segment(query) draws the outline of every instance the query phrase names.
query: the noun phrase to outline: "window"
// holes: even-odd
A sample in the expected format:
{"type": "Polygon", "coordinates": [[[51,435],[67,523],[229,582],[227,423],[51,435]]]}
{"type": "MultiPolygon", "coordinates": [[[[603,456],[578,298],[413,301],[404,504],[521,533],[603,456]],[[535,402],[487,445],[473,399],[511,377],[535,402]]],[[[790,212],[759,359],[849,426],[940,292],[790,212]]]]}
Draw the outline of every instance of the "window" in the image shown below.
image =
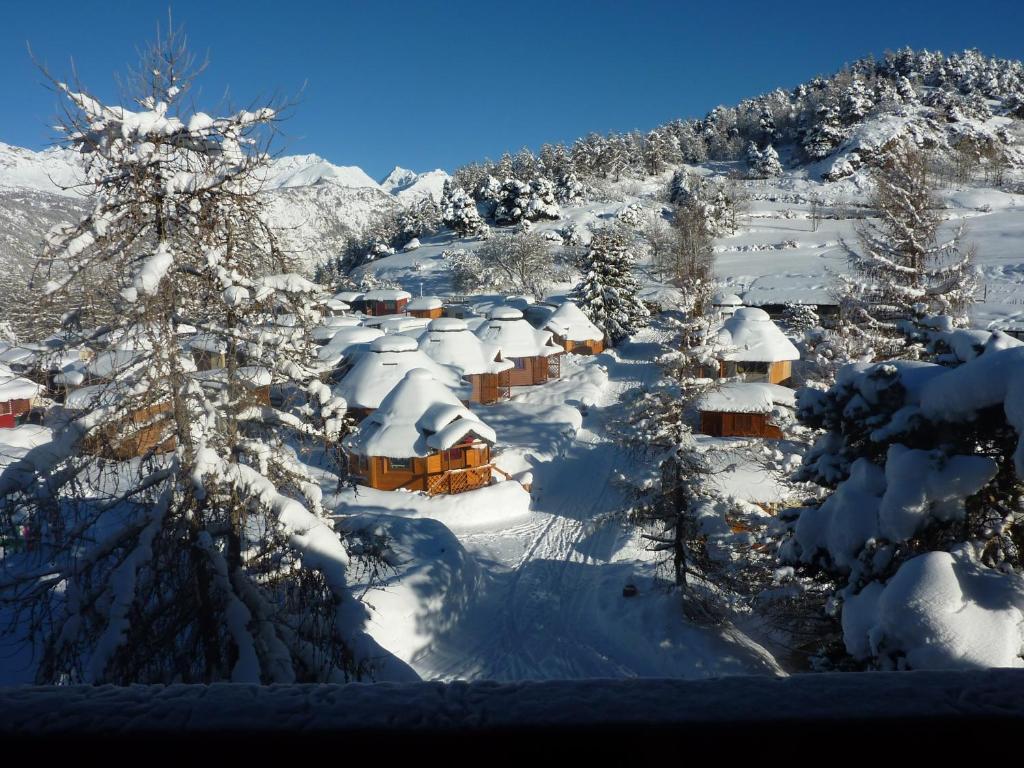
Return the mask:
{"type": "Polygon", "coordinates": [[[394,471],[407,471],[411,470],[412,464],[412,459],[400,459],[388,458],[388,469],[394,471]]]}
{"type": "Polygon", "coordinates": [[[515,369],[520,370],[525,370],[526,366],[526,358],[509,358],[513,363],[515,369]]]}

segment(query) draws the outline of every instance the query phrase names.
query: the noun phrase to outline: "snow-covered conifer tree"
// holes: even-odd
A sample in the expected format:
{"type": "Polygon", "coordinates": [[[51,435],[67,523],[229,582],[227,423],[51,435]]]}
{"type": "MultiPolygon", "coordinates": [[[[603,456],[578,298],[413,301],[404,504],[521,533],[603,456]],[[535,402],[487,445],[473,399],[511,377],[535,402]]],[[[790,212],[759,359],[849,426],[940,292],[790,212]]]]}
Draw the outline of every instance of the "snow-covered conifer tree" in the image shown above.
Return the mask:
{"type": "Polygon", "coordinates": [[[447,227],[461,236],[470,236],[479,234],[485,225],[478,212],[475,200],[460,187],[454,185],[450,180],[445,180],[440,207],[441,222],[447,227]]]}
{"type": "Polygon", "coordinates": [[[940,240],[939,229],[941,222],[929,182],[926,158],[920,150],[908,145],[900,145],[886,155],[872,172],[874,187],[873,202],[879,213],[878,221],[868,220],[858,229],[858,247],[849,249],[850,264],[853,274],[845,279],[844,313],[858,334],[874,346],[876,354],[885,357],[905,354],[905,340],[922,318],[932,315],[947,315],[963,325],[977,285],[972,249],[961,249],[962,226],[947,240],[940,240]]]}
{"type": "Polygon", "coordinates": [[[50,233],[39,268],[46,300],[72,307],[107,303],[113,310],[87,338],[101,348],[94,367],[107,383],[73,392],[51,423],[56,433],[53,456],[39,471],[3,485],[4,520],[31,532],[32,547],[0,563],[0,600],[16,604],[39,649],[37,679],[41,682],[119,683],[344,681],[373,674],[409,676],[409,668],[390,659],[362,630],[365,611],[346,586],[350,555],[322,506],[321,489],[295,452],[302,443],[330,447],[341,434],[346,405],[318,380],[305,329],[318,318],[312,301],[319,288],[295,273],[264,219],[259,189],[267,163],[266,133],[278,118],[274,108],[233,111],[220,118],[187,108],[192,64],[179,31],[172,30],[145,53],[135,80],[139,90],[134,108],[104,105],[79,87],[56,84],[68,101],[67,146],[82,154],[91,210],[79,223],[50,233]],[[189,349],[220,354],[220,363],[199,371],[189,349]]]}
{"type": "Polygon", "coordinates": [[[591,320],[604,331],[610,343],[616,344],[648,323],[649,312],[638,297],[639,283],[631,271],[635,260],[628,232],[619,226],[612,226],[594,233],[583,261],[585,275],[574,291],[578,305],[591,320]]]}
{"type": "Polygon", "coordinates": [[[769,145],[760,151],[752,141],[748,148],[747,155],[751,176],[755,178],[772,178],[780,176],[783,170],[778,154],[773,146],[769,145]]]}

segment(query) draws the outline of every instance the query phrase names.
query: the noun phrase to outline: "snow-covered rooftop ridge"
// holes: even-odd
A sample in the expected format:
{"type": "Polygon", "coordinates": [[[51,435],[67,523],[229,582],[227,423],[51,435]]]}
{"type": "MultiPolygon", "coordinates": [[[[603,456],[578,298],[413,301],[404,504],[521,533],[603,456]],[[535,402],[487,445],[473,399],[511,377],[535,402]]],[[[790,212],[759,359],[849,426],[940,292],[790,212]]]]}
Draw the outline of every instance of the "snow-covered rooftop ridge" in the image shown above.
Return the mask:
{"type": "Polygon", "coordinates": [[[352,355],[354,348],[366,350],[373,341],[383,336],[383,331],[375,328],[369,328],[361,326],[351,326],[338,329],[327,343],[317,351],[317,356],[320,361],[326,364],[335,365],[352,355]]]}
{"type": "Polygon", "coordinates": [[[0,366],[0,404],[12,400],[32,399],[41,394],[43,387],[28,379],[14,375],[10,370],[0,366]]]}
{"type": "Polygon", "coordinates": [[[551,331],[539,331],[523,318],[521,311],[512,307],[503,306],[492,309],[488,321],[480,325],[476,332],[481,339],[498,346],[505,358],[548,357],[563,352],[562,348],[553,344],[551,331]]]}
{"type": "Polygon", "coordinates": [[[713,331],[711,337],[712,343],[721,349],[721,358],[726,360],[760,362],[770,362],[796,360],[800,357],[799,351],[771,319],[767,313],[761,309],[749,307],[741,307],[730,317],[723,321],[717,332],[713,331]]]}
{"type": "Polygon", "coordinates": [[[419,349],[416,340],[408,336],[395,334],[379,337],[370,344],[370,352],[361,356],[352,368],[333,389],[334,394],[344,397],[350,406],[356,408],[375,409],[408,372],[416,368],[426,369],[435,379],[469,398],[469,390],[461,379],[460,374],[452,368],[438,364],[419,349]]]}
{"type": "Polygon", "coordinates": [[[438,451],[446,450],[470,435],[491,444],[497,440],[494,431],[463,405],[447,386],[435,378],[429,370],[418,368],[407,371],[403,378],[382,401],[378,407],[343,444],[348,451],[365,456],[379,456],[394,458],[424,457],[438,451]]]}
{"type": "Polygon", "coordinates": [[[509,360],[498,360],[500,352],[499,346],[483,340],[469,330],[465,321],[453,318],[437,318],[430,323],[425,333],[419,337],[419,349],[436,362],[453,368],[464,376],[489,373],[497,373],[512,368],[514,364],[509,360]]]}
{"type": "Polygon", "coordinates": [[[421,311],[437,309],[443,307],[443,301],[438,296],[421,296],[412,298],[406,306],[406,311],[421,311]]]}
{"type": "Polygon", "coordinates": [[[395,301],[412,298],[412,294],[407,291],[398,289],[376,289],[363,294],[362,299],[365,301],[395,301]]]}
{"type": "Polygon", "coordinates": [[[727,382],[704,393],[697,401],[699,411],[711,412],[765,414],[771,413],[775,405],[795,406],[795,391],[779,385],[756,382],[727,382]]]}
{"type": "Polygon", "coordinates": [[[559,306],[550,317],[544,327],[569,341],[578,341],[601,340],[604,336],[603,332],[592,322],[574,302],[566,301],[559,306]]]}

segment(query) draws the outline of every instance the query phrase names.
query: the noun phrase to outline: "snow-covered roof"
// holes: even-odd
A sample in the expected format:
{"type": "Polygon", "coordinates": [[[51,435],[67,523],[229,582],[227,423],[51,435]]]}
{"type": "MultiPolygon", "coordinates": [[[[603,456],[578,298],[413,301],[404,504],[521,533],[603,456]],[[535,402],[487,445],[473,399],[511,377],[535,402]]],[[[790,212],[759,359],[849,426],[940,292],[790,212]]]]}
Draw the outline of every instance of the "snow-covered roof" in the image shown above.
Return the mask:
{"type": "Polygon", "coordinates": [[[321,342],[329,341],[343,328],[357,327],[361,325],[361,319],[353,316],[336,316],[332,317],[324,317],[319,325],[315,326],[311,332],[311,336],[314,341],[321,342]]]}
{"type": "Polygon", "coordinates": [[[743,305],[743,300],[737,295],[733,293],[718,292],[712,297],[712,306],[719,306],[738,307],[743,305]]]}
{"type": "Polygon", "coordinates": [[[343,397],[352,408],[377,409],[385,397],[405,376],[411,370],[418,368],[426,369],[433,377],[443,384],[469,397],[469,389],[461,379],[460,374],[452,368],[438,364],[418,348],[416,340],[404,335],[389,335],[379,337],[371,343],[369,352],[361,356],[353,367],[333,389],[335,395],[343,397]]]}
{"type": "Polygon", "coordinates": [[[384,334],[380,329],[356,326],[337,329],[330,341],[317,352],[318,360],[335,365],[343,358],[349,357],[354,347],[361,346],[365,347],[384,334]]]}
{"type": "Polygon", "coordinates": [[[511,320],[523,318],[523,313],[521,309],[507,305],[501,305],[493,308],[488,314],[488,319],[499,320],[511,320]]]}
{"type": "Polygon", "coordinates": [[[642,287],[637,293],[638,298],[647,303],[659,305],[665,308],[687,309],[692,303],[685,293],[675,286],[660,284],[650,284],[642,287]]]}
{"type": "Polygon", "coordinates": [[[227,349],[227,344],[223,337],[216,334],[208,333],[201,333],[189,339],[188,339],[185,345],[189,350],[211,353],[224,353],[227,349]]]}
{"type": "MultiPolygon", "coordinates": [[[[263,366],[240,366],[236,371],[239,381],[251,387],[262,387],[269,386],[272,382],[272,375],[270,370],[263,366]]],[[[223,367],[209,370],[196,372],[194,376],[204,382],[223,386],[227,379],[227,371],[223,367]]]]}
{"type": "Polygon", "coordinates": [[[470,331],[465,321],[454,318],[438,318],[431,321],[426,332],[419,337],[419,349],[436,362],[453,367],[464,376],[487,373],[497,373],[512,368],[514,364],[507,360],[496,360],[500,355],[500,349],[494,344],[484,341],[470,331]]]}
{"type": "Polygon", "coordinates": [[[545,328],[570,341],[579,341],[600,340],[604,338],[604,334],[582,311],[574,302],[566,301],[553,313],[546,323],[545,328]]]}
{"type": "Polygon", "coordinates": [[[362,296],[363,300],[372,302],[385,301],[396,301],[412,298],[412,294],[407,291],[396,289],[378,289],[367,292],[362,296]]]}
{"type": "Polygon", "coordinates": [[[342,291],[337,293],[333,297],[333,299],[350,305],[364,296],[363,292],[357,291],[342,291]]]}
{"type": "Polygon", "coordinates": [[[521,310],[525,309],[526,307],[535,303],[535,299],[532,295],[514,295],[505,297],[504,302],[506,305],[517,308],[521,310]]]}
{"type": "Polygon", "coordinates": [[[767,383],[728,382],[705,393],[697,400],[697,408],[703,412],[748,413],[770,413],[775,405],[795,407],[795,391],[789,388],[767,383]]]}
{"type": "Polygon", "coordinates": [[[323,301],[322,305],[329,310],[337,312],[344,312],[350,310],[350,306],[347,302],[334,298],[328,298],[323,301]]]}
{"type": "Polygon", "coordinates": [[[417,338],[426,328],[429,322],[429,318],[422,318],[406,316],[398,316],[389,318],[378,325],[381,330],[388,334],[394,334],[409,335],[417,338]]]}
{"type": "Polygon", "coordinates": [[[17,376],[4,367],[0,369],[0,402],[6,402],[11,400],[32,399],[39,395],[43,389],[40,385],[25,378],[17,376]]]}
{"type": "Polygon", "coordinates": [[[512,307],[500,306],[491,311],[487,322],[480,325],[476,332],[481,339],[499,347],[504,358],[546,357],[562,353],[562,348],[553,344],[551,332],[536,329],[525,320],[521,311],[512,307]]]}
{"type": "Polygon", "coordinates": [[[447,450],[468,436],[493,444],[497,440],[494,431],[461,403],[446,385],[435,378],[429,370],[417,368],[408,371],[383,399],[377,409],[343,443],[345,449],[358,455],[397,458],[425,457],[438,451],[447,450]]]}
{"type": "Polygon", "coordinates": [[[714,345],[722,349],[719,357],[724,360],[762,362],[772,362],[799,359],[800,355],[797,349],[763,310],[749,307],[741,307],[730,317],[723,321],[717,332],[712,332],[711,340],[714,345]]]}
{"type": "Polygon", "coordinates": [[[409,316],[403,313],[396,314],[380,315],[372,316],[368,316],[361,318],[362,325],[366,327],[379,327],[388,322],[394,320],[405,321],[410,319],[409,316]]]}
{"type": "Polygon", "coordinates": [[[439,297],[433,296],[422,296],[411,299],[406,306],[406,311],[424,311],[437,309],[443,307],[443,302],[439,297]]]}
{"type": "Polygon", "coordinates": [[[108,378],[129,367],[143,357],[145,353],[139,350],[125,349],[110,349],[97,354],[87,367],[88,373],[97,378],[108,378]]]}

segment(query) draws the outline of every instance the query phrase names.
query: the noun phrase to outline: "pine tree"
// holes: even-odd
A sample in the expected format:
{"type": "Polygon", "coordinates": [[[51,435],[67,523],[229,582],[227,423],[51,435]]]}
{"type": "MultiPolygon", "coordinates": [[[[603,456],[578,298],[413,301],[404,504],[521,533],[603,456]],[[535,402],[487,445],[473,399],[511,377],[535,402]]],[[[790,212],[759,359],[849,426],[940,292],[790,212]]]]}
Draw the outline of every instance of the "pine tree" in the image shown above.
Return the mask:
{"type": "Polygon", "coordinates": [[[747,159],[750,169],[750,175],[754,178],[772,178],[780,176],[783,170],[777,151],[770,145],[766,146],[763,150],[759,150],[756,144],[751,142],[747,150],[747,159]]]}
{"type": "Polygon", "coordinates": [[[609,342],[615,345],[648,323],[649,313],[638,297],[639,283],[631,271],[635,258],[633,254],[628,233],[620,227],[613,226],[603,230],[595,232],[583,261],[586,273],[574,291],[579,306],[592,322],[604,331],[609,342]]]}
{"type": "Polygon", "coordinates": [[[901,144],[890,151],[872,171],[874,186],[873,202],[879,213],[878,222],[867,220],[858,229],[858,248],[848,250],[853,277],[845,278],[846,292],[843,310],[856,332],[873,346],[878,357],[899,356],[906,353],[905,342],[923,318],[934,315],[948,315],[957,324],[965,324],[967,311],[974,298],[977,282],[972,249],[961,249],[962,227],[947,241],[939,241],[938,229],[941,223],[932,192],[925,155],[915,147],[901,144]]]}
{"type": "Polygon", "coordinates": [[[305,327],[318,319],[312,302],[319,288],[295,273],[264,219],[259,188],[269,155],[261,139],[277,118],[274,108],[245,110],[217,118],[186,108],[192,63],[180,33],[173,29],[145,53],[137,74],[138,95],[135,109],[105,106],[79,88],[56,84],[69,101],[66,145],[82,154],[92,210],[80,223],[50,233],[40,266],[48,302],[70,307],[106,302],[112,309],[105,326],[88,335],[94,343],[109,340],[98,358],[112,362],[108,384],[76,393],[80,410],[57,414],[53,461],[19,483],[4,483],[0,520],[32,531],[33,549],[4,559],[0,571],[0,600],[16,605],[42,651],[36,678],[41,682],[131,683],[340,681],[366,676],[375,655],[386,668],[388,657],[362,631],[363,609],[346,587],[349,554],[321,505],[321,490],[294,450],[310,439],[330,449],[343,430],[345,406],[318,380],[305,327]],[[183,345],[187,327],[224,354],[223,368],[199,371],[183,345]],[[280,408],[270,404],[265,393],[270,384],[287,396],[280,408]]]}
{"type": "Polygon", "coordinates": [[[480,234],[485,225],[478,212],[475,201],[460,187],[454,185],[450,180],[446,180],[443,187],[440,209],[440,215],[442,224],[463,237],[480,234]]]}
{"type": "Polygon", "coordinates": [[[815,160],[826,158],[846,138],[841,121],[840,110],[832,101],[820,104],[815,113],[813,121],[805,132],[802,144],[804,151],[808,158],[815,160]]]}

